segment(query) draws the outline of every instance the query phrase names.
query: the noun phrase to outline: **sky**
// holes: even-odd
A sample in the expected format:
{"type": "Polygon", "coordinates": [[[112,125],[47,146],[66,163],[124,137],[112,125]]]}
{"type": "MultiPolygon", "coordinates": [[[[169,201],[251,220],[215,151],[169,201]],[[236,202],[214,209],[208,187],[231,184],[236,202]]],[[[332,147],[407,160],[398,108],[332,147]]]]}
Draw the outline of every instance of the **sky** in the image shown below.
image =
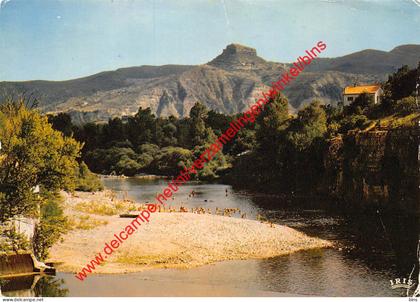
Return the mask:
{"type": "Polygon", "coordinates": [[[256,48],[258,55],[267,60],[279,62],[291,62],[321,39],[329,46],[322,56],[334,57],[369,48],[388,51],[401,44],[420,44],[420,0],[198,0],[0,0],[0,81],[49,80],[65,80],[123,67],[146,65],[185,64],[203,64],[213,59],[230,43],[237,43],[256,48]]]}

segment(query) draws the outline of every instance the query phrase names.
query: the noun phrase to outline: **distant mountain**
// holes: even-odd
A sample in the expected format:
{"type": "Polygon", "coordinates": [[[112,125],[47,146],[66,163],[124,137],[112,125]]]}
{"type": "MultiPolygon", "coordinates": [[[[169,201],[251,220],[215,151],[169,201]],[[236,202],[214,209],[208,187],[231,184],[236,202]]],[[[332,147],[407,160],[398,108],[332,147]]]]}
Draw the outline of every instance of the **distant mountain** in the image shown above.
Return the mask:
{"type": "Polygon", "coordinates": [[[369,49],[350,54],[342,57],[327,59],[329,58],[321,58],[313,63],[307,71],[338,71],[347,73],[362,74],[377,74],[390,73],[405,64],[412,67],[416,66],[419,61],[420,55],[420,45],[403,45],[395,48],[389,52],[369,49]]]}
{"type": "MultiPolygon", "coordinates": [[[[194,66],[182,65],[147,66],[124,68],[113,71],[102,72],[91,76],[67,81],[46,81],[0,82],[0,95],[13,95],[26,92],[39,98],[41,111],[52,113],[64,111],[70,113],[74,121],[78,123],[90,121],[104,121],[111,117],[135,114],[140,106],[149,107],[159,116],[167,116],[172,115],[180,117],[187,116],[195,102],[200,101],[210,108],[225,113],[233,113],[240,112],[249,106],[257,96],[290,67],[290,63],[269,62],[258,56],[255,49],[237,44],[229,44],[220,55],[206,64],[194,66]]],[[[388,74],[405,64],[414,67],[420,60],[420,45],[404,45],[395,48],[389,52],[374,50],[365,50],[337,58],[321,58],[316,60],[301,73],[296,81],[292,82],[285,92],[293,109],[316,98],[328,103],[335,103],[340,99],[343,87],[355,83],[371,83],[385,80],[388,74]]]]}

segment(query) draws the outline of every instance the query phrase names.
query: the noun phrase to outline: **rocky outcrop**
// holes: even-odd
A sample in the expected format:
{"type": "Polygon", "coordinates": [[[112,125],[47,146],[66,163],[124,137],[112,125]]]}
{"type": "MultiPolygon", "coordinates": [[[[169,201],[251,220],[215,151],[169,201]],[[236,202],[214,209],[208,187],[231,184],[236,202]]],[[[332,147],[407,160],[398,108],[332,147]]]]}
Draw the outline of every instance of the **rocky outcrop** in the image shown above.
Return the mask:
{"type": "MultiPolygon", "coordinates": [[[[38,99],[41,111],[48,113],[68,112],[75,123],[106,121],[110,118],[135,114],[140,106],[144,108],[150,107],[153,112],[159,116],[173,115],[179,117],[188,116],[191,108],[195,102],[200,101],[210,108],[226,114],[241,112],[251,103],[261,90],[267,89],[270,84],[278,79],[292,64],[269,62],[258,56],[255,49],[237,44],[231,44],[226,47],[220,55],[206,64],[194,66],[182,65],[147,66],[124,68],[113,71],[102,72],[88,77],[66,81],[0,82],[0,101],[6,97],[23,93],[29,94],[38,99]]],[[[357,82],[361,84],[383,81],[387,75],[404,64],[414,67],[420,59],[420,45],[407,45],[398,47],[389,52],[368,50],[337,58],[317,59],[300,74],[285,90],[285,94],[289,99],[293,110],[316,98],[326,103],[334,103],[340,100],[343,87],[357,82]]]]}
{"type": "Polygon", "coordinates": [[[254,68],[260,68],[267,64],[265,60],[257,56],[257,53],[255,49],[237,44],[230,44],[223,50],[222,54],[218,56],[207,64],[213,66],[220,68],[230,70],[250,70],[254,68]]]}
{"type": "Polygon", "coordinates": [[[356,205],[361,206],[373,204],[386,208],[396,208],[420,215],[420,196],[419,187],[420,183],[419,164],[420,128],[408,128],[406,129],[378,130],[363,132],[351,133],[341,138],[337,138],[331,141],[324,161],[325,175],[321,189],[326,194],[334,196],[340,199],[344,205],[352,206],[356,205]]]}

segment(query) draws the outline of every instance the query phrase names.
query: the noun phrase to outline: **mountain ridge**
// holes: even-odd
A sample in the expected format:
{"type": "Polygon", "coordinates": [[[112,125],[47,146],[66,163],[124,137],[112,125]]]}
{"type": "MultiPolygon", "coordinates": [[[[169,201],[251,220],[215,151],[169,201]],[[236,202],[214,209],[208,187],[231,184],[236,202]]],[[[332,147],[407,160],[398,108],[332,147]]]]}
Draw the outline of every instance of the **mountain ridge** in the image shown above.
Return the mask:
{"type": "MultiPolygon", "coordinates": [[[[105,71],[85,77],[63,81],[48,81],[42,80],[15,82],[0,82],[0,92],[3,96],[29,93],[40,100],[40,110],[46,113],[68,112],[76,123],[104,121],[112,117],[135,114],[139,107],[149,107],[159,116],[173,115],[179,117],[187,116],[195,102],[200,101],[211,109],[228,114],[239,112],[248,107],[258,95],[290,67],[292,63],[269,62],[258,56],[256,49],[238,44],[229,44],[219,55],[205,64],[197,65],[181,65],[171,64],[159,66],[146,65],[120,68],[112,71],[105,71]]],[[[407,44],[394,47],[391,51],[368,49],[335,58],[318,58],[302,72],[297,80],[291,83],[284,92],[289,99],[292,107],[296,109],[316,98],[328,103],[335,103],[340,99],[342,87],[356,83],[368,83],[384,81],[388,74],[405,64],[414,67],[420,60],[420,45],[407,44]]]]}

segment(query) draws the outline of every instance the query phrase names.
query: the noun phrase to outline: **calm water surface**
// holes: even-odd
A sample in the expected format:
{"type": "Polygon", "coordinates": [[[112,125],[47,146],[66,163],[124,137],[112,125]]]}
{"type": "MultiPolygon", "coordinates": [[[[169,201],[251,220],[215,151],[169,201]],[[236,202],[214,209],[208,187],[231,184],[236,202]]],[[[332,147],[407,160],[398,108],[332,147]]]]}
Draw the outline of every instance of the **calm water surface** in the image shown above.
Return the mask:
{"type": "MultiPolygon", "coordinates": [[[[348,228],[345,220],[338,216],[331,216],[319,210],[285,207],[281,210],[270,209],[267,205],[267,197],[247,194],[233,191],[230,186],[218,184],[191,183],[180,188],[174,199],[169,202],[172,206],[200,207],[213,209],[217,208],[238,208],[247,213],[247,217],[253,219],[259,214],[264,216],[275,222],[296,228],[308,234],[335,241],[338,248],[299,252],[291,255],[259,260],[228,261],[186,270],[160,269],[138,273],[110,275],[91,275],[83,282],[78,281],[72,274],[62,273],[42,278],[27,288],[31,281],[3,280],[3,294],[10,295],[65,296],[285,296],[399,296],[405,293],[401,290],[392,290],[389,285],[389,280],[405,273],[406,269],[399,266],[391,249],[383,248],[380,252],[362,249],[354,233],[348,228]],[[195,197],[188,196],[194,189],[195,197]]],[[[106,178],[102,180],[106,187],[116,191],[139,203],[152,202],[156,193],[161,191],[166,185],[165,180],[144,180],[132,178],[126,179],[106,178]]],[[[287,205],[288,201],[280,201],[287,205]]]]}

